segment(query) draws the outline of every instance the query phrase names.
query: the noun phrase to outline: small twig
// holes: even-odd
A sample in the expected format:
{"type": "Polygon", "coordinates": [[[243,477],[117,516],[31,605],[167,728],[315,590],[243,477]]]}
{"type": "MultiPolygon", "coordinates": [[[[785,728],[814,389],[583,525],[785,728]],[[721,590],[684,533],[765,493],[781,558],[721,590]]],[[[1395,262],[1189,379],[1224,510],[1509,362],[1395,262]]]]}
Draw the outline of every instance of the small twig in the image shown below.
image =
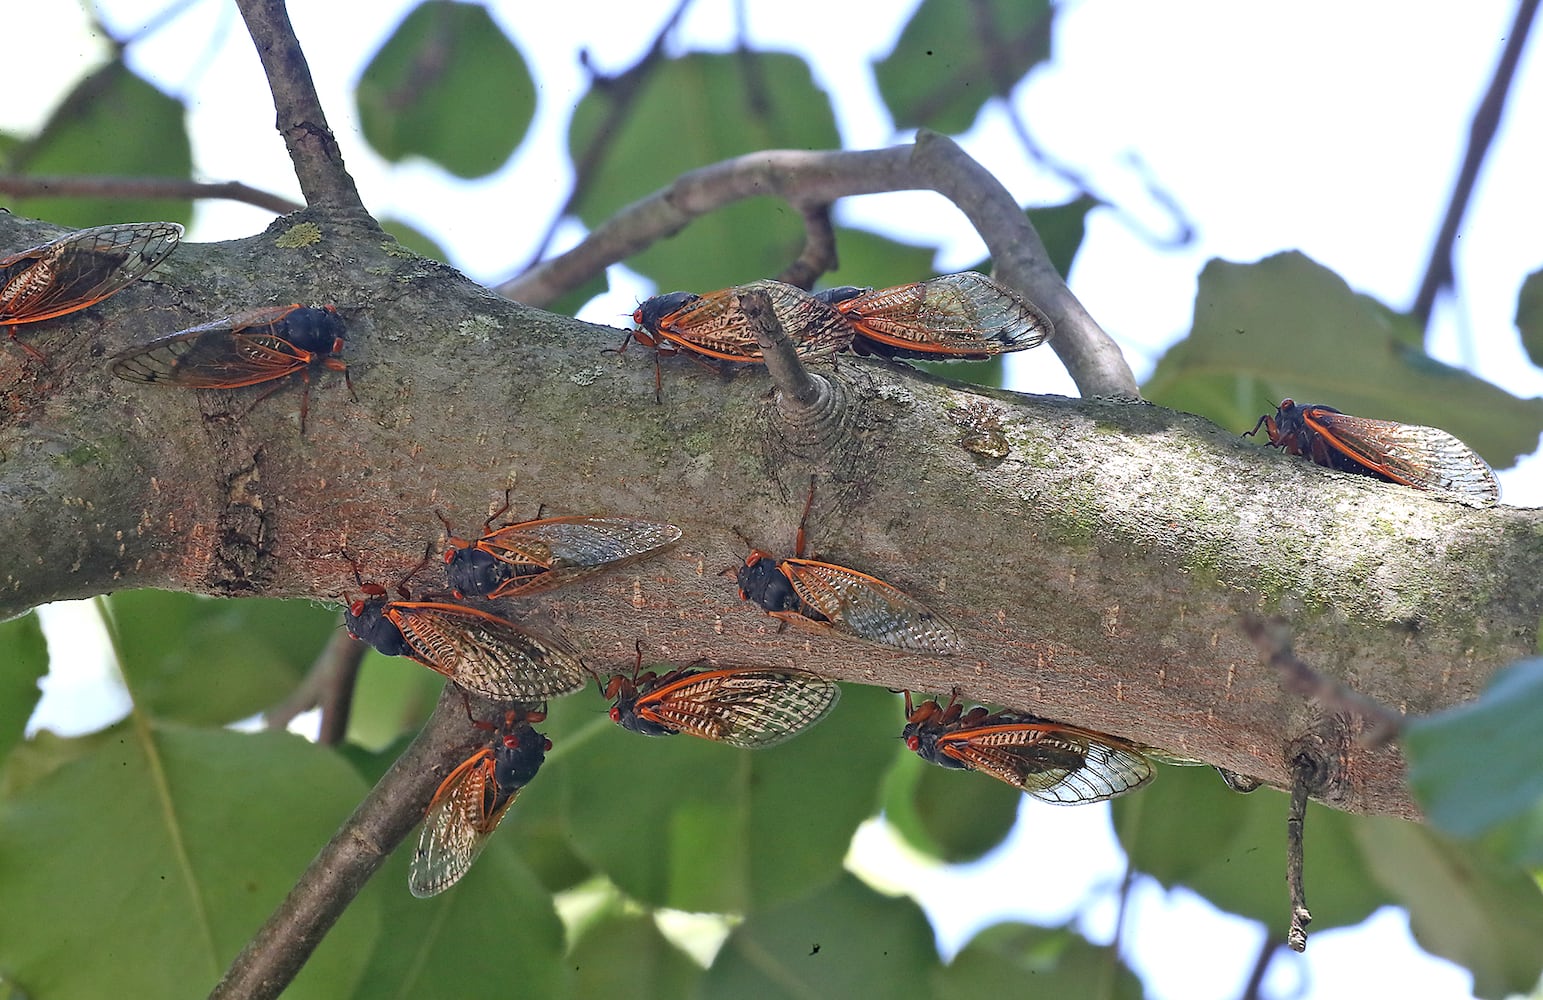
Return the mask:
{"type": "Polygon", "coordinates": [[[825,204],[847,196],[917,189],[932,190],[953,201],[977,229],[992,256],[997,278],[1027,295],[1049,315],[1057,332],[1051,343],[1084,395],[1137,397],[1136,381],[1120,350],[1071,293],[1055,269],[1031,223],[1001,182],[947,137],[923,131],[914,144],[867,151],[764,151],[725,161],[684,174],[670,185],[621,210],[573,249],[498,287],[499,293],[526,304],[542,306],[612,265],[679,231],[697,217],[747,197],[777,196],[795,205],[825,204]]]}
{"type": "Polygon", "coordinates": [[[446,772],[464,758],[469,726],[460,690],[447,683],[434,712],[422,730],[303,873],[294,888],[231,965],[211,995],[211,1000],[249,1000],[277,997],[293,979],[330,928],[378,868],[420,820],[426,803],[446,772]]]}
{"type": "Polygon", "coordinates": [[[1260,1000],[1264,977],[1281,943],[1277,938],[1267,934],[1261,945],[1240,1000],[1260,1000]]]}
{"type": "Polygon", "coordinates": [[[838,262],[836,240],[831,220],[829,202],[804,208],[805,243],[799,257],[779,274],[777,280],[809,291],[821,275],[836,269],[838,262]]]}
{"type": "Polygon", "coordinates": [[[42,176],[0,175],[0,194],[18,198],[49,197],[100,197],[122,199],[222,199],[246,203],[279,214],[296,211],[304,206],[280,196],[237,182],[199,182],[176,178],[48,175],[42,176]]]}
{"type": "Polygon", "coordinates": [[[1305,951],[1307,933],[1306,928],[1312,919],[1305,900],[1304,875],[1304,826],[1308,795],[1308,784],[1314,769],[1311,761],[1300,758],[1294,763],[1292,789],[1287,824],[1287,852],[1286,873],[1291,909],[1291,916],[1286,945],[1298,953],[1305,951]]]}
{"type": "Polygon", "coordinates": [[[1510,88],[1539,5],[1539,0],[1521,0],[1489,86],[1476,111],[1470,126],[1469,141],[1456,183],[1411,311],[1425,329],[1428,325],[1437,295],[1453,282],[1453,247],[1482,164],[1492,143],[1502,117],[1510,88]]]}
{"type": "Polygon", "coordinates": [[[266,713],[264,719],[266,727],[271,730],[285,729],[297,716],[318,706],[322,707],[322,722],[318,742],[327,745],[338,745],[345,735],[353,688],[360,663],[368,647],[340,628],[335,631],[305,677],[289,696],[266,713]]]}
{"type": "Polygon", "coordinates": [[[1358,741],[1368,747],[1380,746],[1397,737],[1402,729],[1404,720],[1402,715],[1330,678],[1323,676],[1292,653],[1289,625],[1282,619],[1263,620],[1248,615],[1243,622],[1244,631],[1266,659],[1279,673],[1286,690],[1317,702],[1328,714],[1342,714],[1360,718],[1366,727],[1358,741]]]}
{"type": "Polygon", "coordinates": [[[764,291],[756,289],[737,292],[737,308],[744,316],[762,353],[764,361],[774,382],[783,395],[804,410],[813,409],[822,401],[822,385],[828,390],[828,384],[822,379],[817,383],[800,360],[793,344],[775,312],[769,295],[764,291]]]}
{"type": "Polygon", "coordinates": [[[367,214],[353,181],[345,169],[338,143],[328,126],[307,63],[290,22],[283,0],[237,0],[237,4],[252,38],[272,92],[277,115],[276,126],[284,139],[303,194],[309,205],[325,205],[352,213],[367,214]]]}

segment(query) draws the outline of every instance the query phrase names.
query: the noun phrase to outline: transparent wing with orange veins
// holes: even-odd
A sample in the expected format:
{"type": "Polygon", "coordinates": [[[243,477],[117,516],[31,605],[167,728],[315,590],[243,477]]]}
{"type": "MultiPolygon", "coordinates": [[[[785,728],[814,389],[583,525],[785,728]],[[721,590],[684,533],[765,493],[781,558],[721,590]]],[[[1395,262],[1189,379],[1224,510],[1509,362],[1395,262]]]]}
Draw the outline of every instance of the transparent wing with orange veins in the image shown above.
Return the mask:
{"type": "Polygon", "coordinates": [[[768,293],[776,317],[802,358],[827,356],[841,350],[850,342],[853,331],[851,325],[836,308],[795,286],[769,279],[704,294],[660,321],[658,333],[670,341],[712,356],[731,361],[758,361],[763,356],[749,323],[740,307],[739,294],[745,291],[758,290],[768,293]]]}
{"type": "Polygon", "coordinates": [[[782,561],[781,566],[789,576],[799,597],[830,620],[832,628],[861,638],[910,650],[940,654],[954,654],[963,648],[954,629],[944,618],[920,602],[885,582],[842,566],[809,560],[791,558],[782,561]]]}
{"type": "Polygon", "coordinates": [[[482,749],[458,766],[441,785],[425,814],[417,847],[410,862],[409,887],[414,896],[424,898],[436,895],[451,887],[469,870],[518,794],[518,788],[505,794],[496,781],[492,750],[482,749]]]}
{"type": "Polygon", "coordinates": [[[1499,486],[1491,469],[1477,453],[1453,435],[1438,428],[1358,417],[1345,414],[1315,410],[1305,416],[1309,424],[1340,445],[1356,460],[1406,485],[1456,494],[1482,505],[1494,504],[1499,498],[1499,486]]]}
{"type": "Polygon", "coordinates": [[[569,583],[586,575],[639,560],[664,549],[679,539],[681,532],[675,525],[615,517],[575,516],[524,522],[494,531],[477,542],[477,547],[514,566],[544,569],[548,572],[513,581],[499,596],[519,596],[569,583]]]}
{"type": "Polygon", "coordinates": [[[763,748],[778,745],[824,718],[839,700],[840,688],[833,682],[810,672],[740,667],[695,672],[640,695],[635,706],[639,714],[655,722],[700,737],[748,749],[763,748]]]}
{"type": "Polygon", "coordinates": [[[1071,726],[1046,722],[1006,722],[965,728],[939,737],[936,744],[941,752],[1044,801],[1059,804],[1081,804],[1103,801],[1139,787],[1156,776],[1150,760],[1134,746],[1117,738],[1071,726]]]}
{"type": "Polygon", "coordinates": [[[177,246],[184,229],[175,223],[151,223],[103,226],[79,231],[51,243],[0,258],[0,325],[45,320],[91,306],[126,287],[159,265],[177,246]]]}
{"type": "Polygon", "coordinates": [[[588,683],[588,675],[576,651],[564,641],[529,630],[494,615],[458,605],[423,602],[391,602],[384,613],[398,627],[416,659],[464,687],[500,701],[539,701],[577,691],[588,683]]]}
{"type": "Polygon", "coordinates": [[[1039,345],[1051,336],[1054,328],[1043,312],[1016,292],[975,271],[941,276],[922,282],[875,290],[838,303],[837,307],[862,334],[883,343],[915,351],[990,355],[1027,349],[1039,345]]]}
{"type": "Polygon", "coordinates": [[[234,388],[278,379],[306,367],[315,358],[312,352],[299,349],[273,330],[276,323],[300,307],[291,305],[246,312],[166,336],[116,355],[111,367],[117,377],[141,384],[167,383],[196,388],[234,388]]]}

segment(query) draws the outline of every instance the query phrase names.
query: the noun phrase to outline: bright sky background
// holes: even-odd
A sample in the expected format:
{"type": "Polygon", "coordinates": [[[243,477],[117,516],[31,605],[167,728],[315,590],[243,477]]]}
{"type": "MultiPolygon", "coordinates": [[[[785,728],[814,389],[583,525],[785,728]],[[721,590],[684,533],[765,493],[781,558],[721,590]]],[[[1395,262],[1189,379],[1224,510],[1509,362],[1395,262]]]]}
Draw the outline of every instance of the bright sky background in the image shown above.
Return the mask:
{"type": "MultiPolygon", "coordinates": [[[[1410,305],[1464,150],[1471,113],[1488,80],[1514,11],[1514,3],[1474,0],[1460,7],[1424,2],[1242,4],[1226,0],[1089,0],[1068,5],[1058,20],[1054,62],[1017,87],[1012,100],[1042,145],[1079,170],[1152,230],[1167,232],[1168,220],[1123,161],[1134,151],[1198,226],[1198,241],[1183,252],[1157,252],[1110,212],[1094,212],[1070,281],[1075,293],[1124,347],[1139,378],[1190,324],[1197,273],[1213,256],[1248,262],[1289,248],[1301,250],[1396,309],[1410,305]]],[[[585,81],[576,55],[582,47],[610,73],[632,64],[664,20],[672,0],[607,5],[605,17],[564,15],[586,7],[500,2],[494,11],[527,57],[542,88],[535,128],[505,170],[479,182],[457,182],[425,163],[392,168],[368,152],[359,137],[350,87],[411,0],[381,0],[369,5],[294,0],[291,11],[333,128],[367,204],[379,215],[398,215],[438,238],[460,268],[481,281],[503,278],[528,257],[571,183],[563,129],[585,81]]],[[[1521,352],[1512,321],[1521,280],[1543,266],[1543,138],[1518,124],[1543,121],[1543,64],[1531,42],[1456,249],[1461,298],[1441,305],[1431,351],[1522,396],[1543,395],[1543,376],[1521,352]]],[[[1097,897],[1084,926],[1096,941],[1112,936],[1114,888],[1124,867],[1103,806],[1061,810],[1027,800],[1011,843],[985,862],[945,873],[919,866],[878,830],[864,830],[858,854],[927,904],[950,952],[984,923],[1008,915],[1056,923],[1097,897]],[[1029,863],[1030,850],[1062,857],[1076,844],[1070,864],[1029,863]]],[[[233,4],[204,0],[130,51],[135,69],[190,102],[195,162],[204,179],[240,181],[298,197],[256,58],[233,4]]],[[[865,148],[902,142],[878,105],[868,63],[890,49],[913,4],[744,0],[756,46],[805,51],[835,102],[846,145],[865,148]]],[[[1257,926],[1218,915],[1203,900],[1139,883],[1126,937],[1128,956],[1155,997],[1198,1000],[1238,996],[1263,934],[1257,926]]],[[[1267,995],[1465,997],[1468,974],[1413,947],[1403,914],[1386,910],[1357,930],[1313,933],[1305,959],[1276,960],[1267,995]]],[[[33,128],[79,75],[59,68],[92,65],[106,57],[73,4],[38,3],[7,24],[6,76],[27,86],[0,106],[0,129],[33,128]]],[[[938,271],[968,266],[984,255],[979,239],[949,205],[931,194],[855,198],[839,208],[843,221],[943,246],[938,271]]],[[[1025,203],[1058,203],[1074,193],[1027,162],[999,111],[988,110],[962,142],[1025,203]]],[[[111,675],[90,653],[75,653],[73,676],[52,676],[35,724],[93,728],[118,710],[103,694],[111,675]]],[[[675,38],[675,51],[728,48],[735,38],[732,3],[698,0],[675,38]]],[[[205,241],[251,235],[271,218],[244,206],[202,202],[190,238],[205,241]]],[[[1035,392],[1075,392],[1049,351],[1013,359],[1015,387],[1035,392]]],[[[616,267],[612,293],[582,315],[616,324],[650,288],[616,267]]],[[[1543,505],[1543,481],[1534,464],[1500,474],[1508,503],[1543,505]]],[[[109,23],[124,36],[171,2],[103,0],[109,23]]],[[[559,250],[581,234],[565,229],[559,250]]]]}

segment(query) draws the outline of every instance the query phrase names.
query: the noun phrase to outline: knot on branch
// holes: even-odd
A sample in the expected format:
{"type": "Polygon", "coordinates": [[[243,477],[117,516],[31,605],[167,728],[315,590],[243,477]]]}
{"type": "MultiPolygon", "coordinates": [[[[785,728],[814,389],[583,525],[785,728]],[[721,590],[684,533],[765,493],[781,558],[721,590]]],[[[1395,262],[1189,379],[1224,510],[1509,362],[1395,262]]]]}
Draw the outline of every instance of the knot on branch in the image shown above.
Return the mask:
{"type": "Polygon", "coordinates": [[[1348,715],[1334,714],[1320,716],[1309,730],[1287,744],[1284,754],[1288,772],[1293,774],[1312,797],[1329,804],[1339,804],[1349,800],[1351,784],[1348,774],[1349,752],[1352,742],[1348,715]]]}

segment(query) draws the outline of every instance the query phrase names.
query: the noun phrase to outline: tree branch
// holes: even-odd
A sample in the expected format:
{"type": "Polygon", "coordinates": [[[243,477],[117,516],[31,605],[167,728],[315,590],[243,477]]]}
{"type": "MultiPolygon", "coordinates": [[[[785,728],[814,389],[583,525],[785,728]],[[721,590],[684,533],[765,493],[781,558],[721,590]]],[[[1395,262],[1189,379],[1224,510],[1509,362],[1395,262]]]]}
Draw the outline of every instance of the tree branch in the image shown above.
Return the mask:
{"type": "Polygon", "coordinates": [[[275,125],[284,139],[303,194],[308,204],[350,214],[367,215],[351,176],[346,172],[338,142],[329,128],[304,55],[295,36],[283,0],[238,0],[237,4],[251,36],[272,92],[277,116],[275,125]]]}
{"type": "Polygon", "coordinates": [[[1119,349],[1079,303],[1054,268],[1032,224],[1001,183],[948,138],[923,131],[914,144],[869,151],[771,151],[735,158],[685,174],[671,185],[623,209],[573,249],[498,287],[500,294],[534,306],[547,303],[613,264],[683,229],[694,218],[743,198],[772,195],[782,197],[796,208],[829,203],[846,196],[917,189],[937,191],[955,203],[978,230],[992,256],[996,277],[1023,292],[1050,316],[1057,332],[1051,343],[1084,395],[1139,397],[1135,380],[1119,349]]]}
{"type": "Polygon", "coordinates": [[[1511,84],[1539,5],[1539,0],[1520,0],[1513,23],[1489,86],[1473,116],[1468,144],[1458,178],[1444,216],[1412,309],[1422,328],[1428,328],[1436,297],[1453,282],[1453,247],[1479,172],[1501,120],[1511,84]]]}
{"type": "Polygon", "coordinates": [[[0,175],[0,194],[19,198],[60,197],[143,199],[155,198],[178,199],[223,199],[246,203],[280,215],[295,211],[303,206],[278,195],[250,187],[240,182],[198,182],[174,178],[93,176],[34,176],[0,175]]]}

